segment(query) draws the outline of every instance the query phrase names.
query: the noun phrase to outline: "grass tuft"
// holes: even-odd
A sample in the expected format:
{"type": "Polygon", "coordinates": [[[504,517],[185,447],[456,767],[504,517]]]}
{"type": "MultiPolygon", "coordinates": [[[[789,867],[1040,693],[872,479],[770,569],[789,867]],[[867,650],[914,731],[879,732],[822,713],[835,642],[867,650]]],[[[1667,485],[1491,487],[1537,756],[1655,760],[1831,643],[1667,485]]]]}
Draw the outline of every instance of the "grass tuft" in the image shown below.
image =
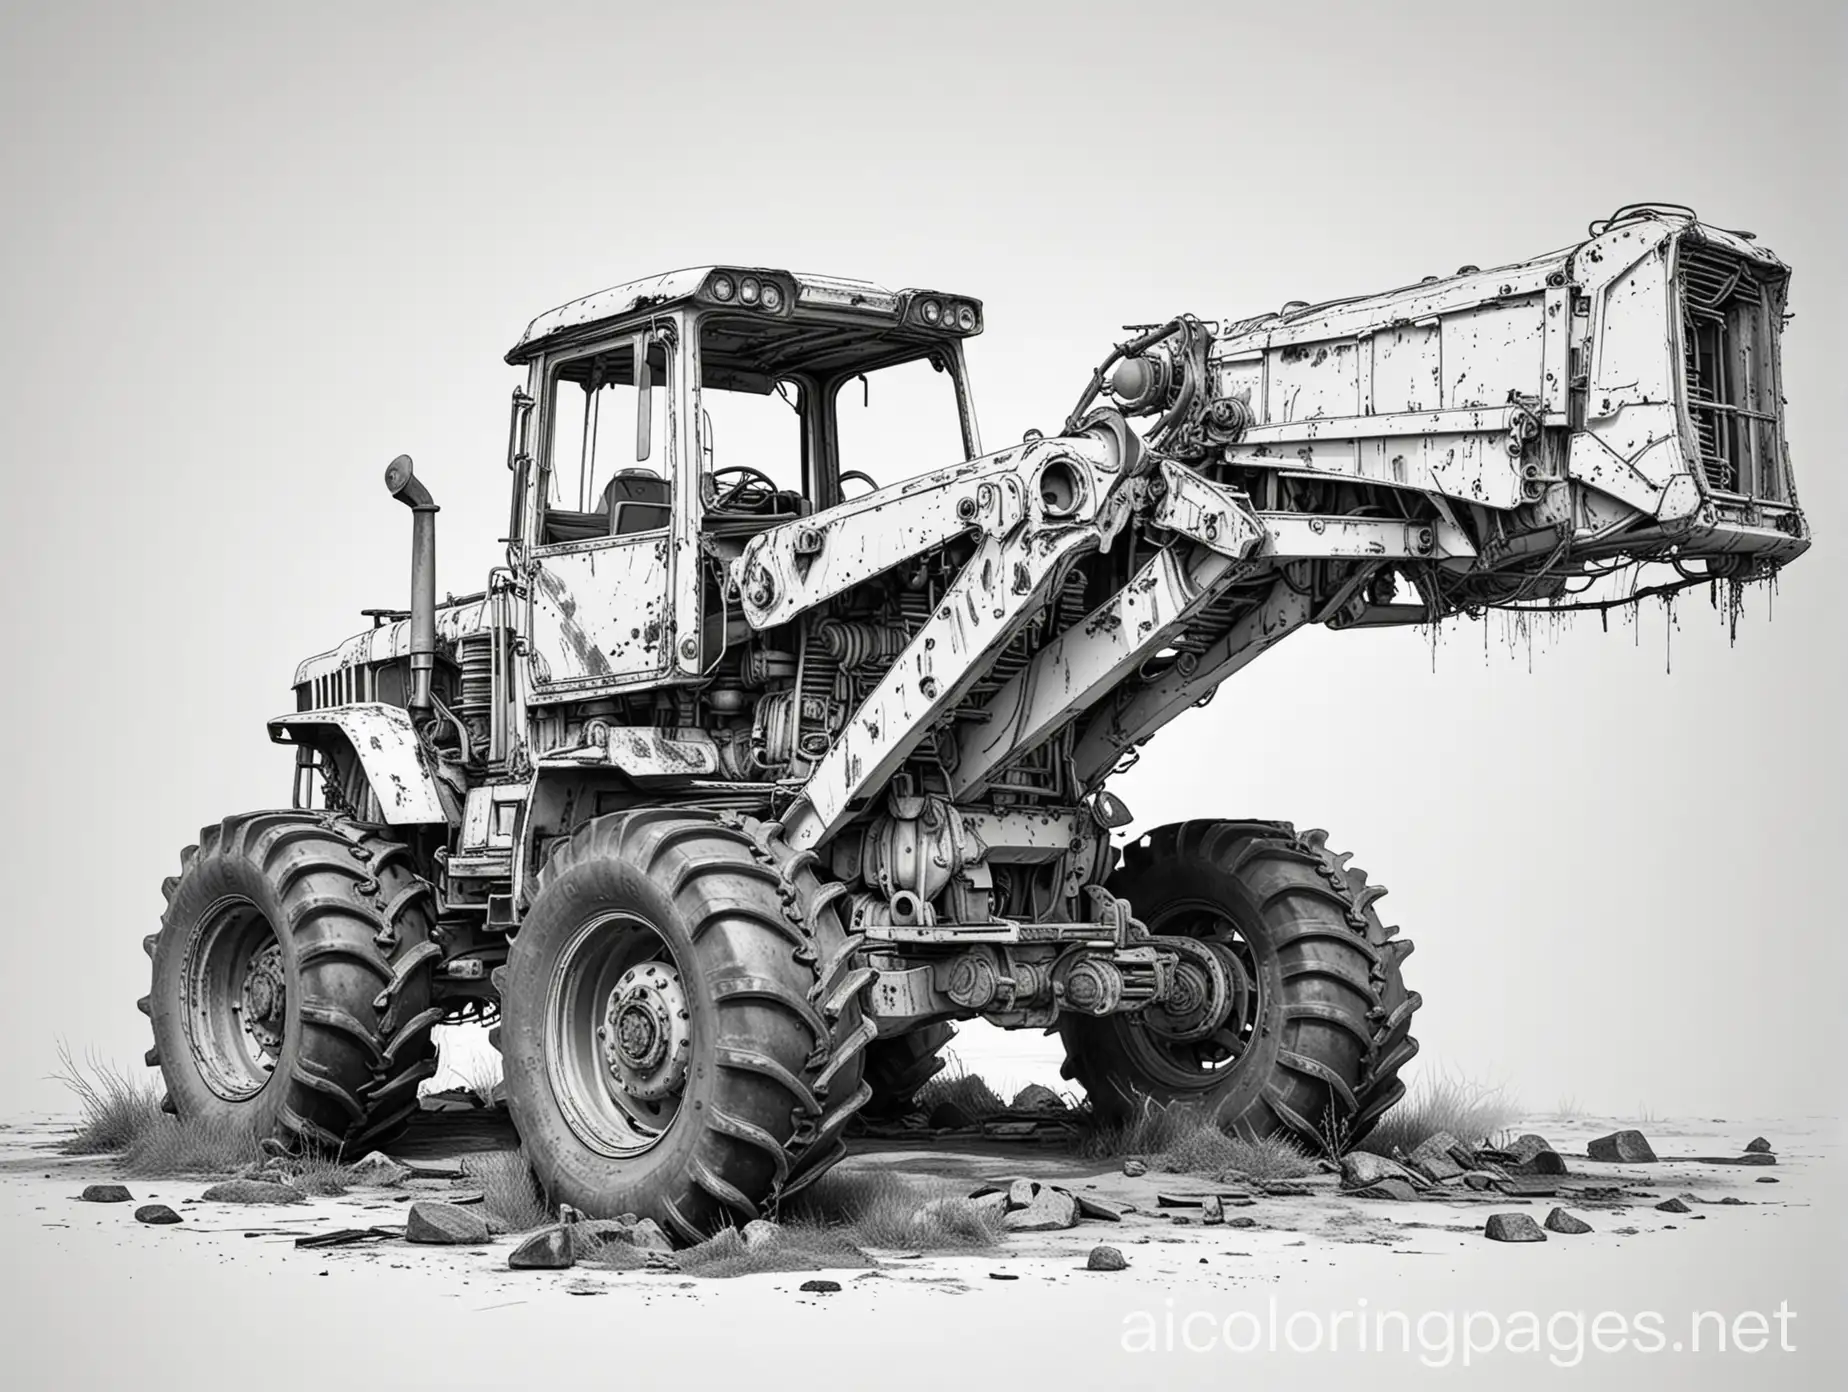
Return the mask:
{"type": "Polygon", "coordinates": [[[735,1229],[726,1229],[713,1240],[677,1254],[682,1273],[717,1279],[777,1272],[803,1272],[836,1269],[864,1269],[874,1267],[874,1261],[840,1230],[797,1225],[793,1227],[786,1226],[776,1240],[747,1249],[735,1229]]]}
{"type": "Polygon", "coordinates": [[[1006,1231],[1001,1215],[977,1209],[964,1195],[966,1190],[950,1181],[932,1181],[875,1170],[836,1170],[822,1177],[786,1205],[779,1219],[789,1237],[824,1233],[853,1246],[917,1251],[981,1250],[995,1246],[1006,1231]]]}
{"type": "Polygon", "coordinates": [[[946,1055],[946,1067],[926,1082],[915,1095],[914,1108],[927,1113],[938,1106],[947,1103],[955,1106],[974,1119],[1004,1111],[1006,1104],[980,1074],[969,1073],[954,1055],[946,1055]]]}
{"type": "Polygon", "coordinates": [[[1408,1154],[1430,1136],[1444,1130],[1466,1144],[1476,1145],[1495,1139],[1521,1117],[1519,1103],[1500,1085],[1477,1084],[1454,1073],[1423,1076],[1360,1143],[1362,1149],[1389,1157],[1396,1149],[1408,1154]]]}
{"type": "Polygon", "coordinates": [[[119,1153],[128,1150],[141,1136],[167,1119],[160,1109],[161,1094],[158,1080],[136,1076],[91,1055],[81,1066],[74,1058],[67,1044],[59,1042],[60,1067],[52,1076],[69,1090],[77,1102],[80,1119],[76,1130],[61,1144],[64,1153],[85,1155],[119,1153]]]}
{"type": "Polygon", "coordinates": [[[548,1201],[524,1152],[499,1151],[464,1157],[464,1173],[484,1191],[483,1207],[512,1232],[527,1232],[556,1222],[556,1211],[548,1201]]]}
{"type": "Polygon", "coordinates": [[[1315,1163],[1294,1140],[1279,1135],[1255,1140],[1229,1134],[1193,1108],[1181,1103],[1159,1104],[1145,1097],[1137,1114],[1126,1123],[1095,1126],[1080,1139],[1079,1153],[1089,1160],[1141,1157],[1155,1170],[1175,1174],[1212,1175],[1236,1172],[1255,1182],[1276,1182],[1305,1177],[1316,1172],[1315,1163]]]}

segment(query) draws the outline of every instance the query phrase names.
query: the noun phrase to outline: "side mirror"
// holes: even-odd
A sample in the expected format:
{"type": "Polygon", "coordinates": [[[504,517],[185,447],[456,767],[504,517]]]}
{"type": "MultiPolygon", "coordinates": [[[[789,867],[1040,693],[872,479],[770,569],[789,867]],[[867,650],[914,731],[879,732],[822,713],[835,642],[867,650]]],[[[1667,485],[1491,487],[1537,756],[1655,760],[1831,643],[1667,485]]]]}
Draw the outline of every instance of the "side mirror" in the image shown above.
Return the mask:
{"type": "Polygon", "coordinates": [[[636,335],[634,351],[634,379],[637,391],[636,442],[636,462],[646,461],[650,457],[652,430],[652,374],[648,358],[649,336],[645,331],[636,335]]]}

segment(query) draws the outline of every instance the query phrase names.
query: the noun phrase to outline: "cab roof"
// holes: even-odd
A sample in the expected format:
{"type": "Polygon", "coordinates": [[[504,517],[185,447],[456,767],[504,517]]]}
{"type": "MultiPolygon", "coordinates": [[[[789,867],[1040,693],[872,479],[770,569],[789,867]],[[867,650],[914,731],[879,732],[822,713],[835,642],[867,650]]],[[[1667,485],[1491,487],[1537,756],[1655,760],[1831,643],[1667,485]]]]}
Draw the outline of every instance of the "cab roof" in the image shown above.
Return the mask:
{"type": "Polygon", "coordinates": [[[973,309],[975,326],[965,329],[912,322],[909,327],[930,329],[955,339],[981,332],[981,302],[971,297],[913,288],[891,290],[867,281],[758,267],[714,264],[685,268],[617,285],[566,303],[535,317],[505,358],[509,364],[525,364],[559,342],[582,338],[587,330],[649,309],[672,307],[694,301],[719,303],[708,292],[713,279],[721,273],[740,284],[745,276],[780,284],[794,301],[781,308],[781,317],[807,310],[846,311],[892,322],[914,321],[913,305],[922,306],[927,299],[973,309]]]}

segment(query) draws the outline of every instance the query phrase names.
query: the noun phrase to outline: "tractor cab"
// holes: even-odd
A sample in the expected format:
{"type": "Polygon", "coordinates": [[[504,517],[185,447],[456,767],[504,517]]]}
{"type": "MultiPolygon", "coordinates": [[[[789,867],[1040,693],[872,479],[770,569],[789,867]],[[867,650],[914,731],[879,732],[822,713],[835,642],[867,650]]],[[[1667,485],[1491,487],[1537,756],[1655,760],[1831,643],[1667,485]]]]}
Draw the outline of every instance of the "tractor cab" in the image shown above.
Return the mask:
{"type": "Polygon", "coordinates": [[[534,320],[506,360],[529,368],[528,386],[515,395],[508,454],[515,486],[510,537],[532,574],[528,631],[532,701],[578,700],[665,681],[700,679],[723,648],[726,604],[717,569],[758,532],[981,451],[961,344],[983,327],[981,305],[969,297],[753,268],[703,267],[619,286],[562,306],[534,320]]]}

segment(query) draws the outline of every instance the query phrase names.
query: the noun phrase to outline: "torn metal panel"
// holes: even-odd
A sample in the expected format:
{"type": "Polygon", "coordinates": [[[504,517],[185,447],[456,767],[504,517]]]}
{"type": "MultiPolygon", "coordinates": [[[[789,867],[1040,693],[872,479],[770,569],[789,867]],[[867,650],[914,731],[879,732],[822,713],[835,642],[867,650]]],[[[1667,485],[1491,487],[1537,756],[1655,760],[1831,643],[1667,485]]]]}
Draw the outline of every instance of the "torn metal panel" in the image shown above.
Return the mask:
{"type": "Polygon", "coordinates": [[[357,758],[386,821],[393,825],[439,824],[448,820],[445,804],[407,711],[401,707],[368,702],[324,711],[310,711],[278,717],[267,723],[273,742],[329,749],[329,741],[343,742],[357,758]]]}

